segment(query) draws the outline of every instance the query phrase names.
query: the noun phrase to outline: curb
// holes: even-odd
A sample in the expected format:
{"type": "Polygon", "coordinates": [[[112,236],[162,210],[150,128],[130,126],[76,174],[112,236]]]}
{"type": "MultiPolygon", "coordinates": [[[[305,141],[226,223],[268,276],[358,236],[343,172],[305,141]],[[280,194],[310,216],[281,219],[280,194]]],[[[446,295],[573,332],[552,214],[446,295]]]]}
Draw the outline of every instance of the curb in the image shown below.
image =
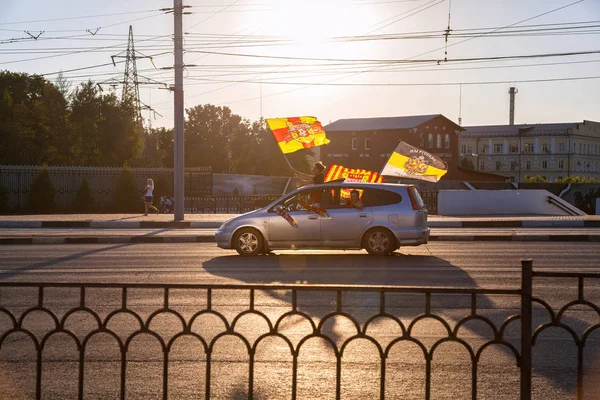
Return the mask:
{"type": "MultiPolygon", "coordinates": [[[[172,237],[164,236],[127,236],[105,237],[45,237],[23,238],[0,238],[0,245],[46,244],[100,244],[123,243],[215,243],[214,236],[210,235],[202,236],[176,236],[172,237]]],[[[429,241],[477,241],[488,242],[492,241],[543,242],[547,241],[570,242],[600,242],[600,235],[513,235],[509,236],[479,235],[468,235],[446,236],[433,235],[429,237],[429,241]]]]}
{"type": "MultiPolygon", "coordinates": [[[[0,228],[28,228],[32,229],[47,228],[81,228],[104,229],[216,229],[220,227],[224,221],[180,221],[159,222],[143,221],[139,222],[121,221],[0,221],[0,228]]],[[[600,227],[600,221],[590,220],[521,220],[495,221],[429,221],[427,225],[431,228],[547,228],[554,227],[577,228],[596,228],[600,227]]]]}

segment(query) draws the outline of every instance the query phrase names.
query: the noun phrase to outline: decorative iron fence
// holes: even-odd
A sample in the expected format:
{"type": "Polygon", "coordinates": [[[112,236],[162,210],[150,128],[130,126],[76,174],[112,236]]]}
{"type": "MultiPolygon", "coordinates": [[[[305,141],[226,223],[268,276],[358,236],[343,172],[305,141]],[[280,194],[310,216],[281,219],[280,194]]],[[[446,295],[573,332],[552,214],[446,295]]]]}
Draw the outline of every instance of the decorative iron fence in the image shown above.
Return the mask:
{"type": "MultiPolygon", "coordinates": [[[[103,167],[57,167],[48,167],[51,182],[56,190],[56,203],[60,210],[69,210],[72,206],[76,194],[84,178],[87,180],[99,210],[110,210],[113,205],[116,183],[123,168],[103,167]]],[[[0,166],[0,181],[7,191],[8,199],[8,208],[16,213],[27,211],[29,193],[34,180],[44,167],[40,166],[0,166]]],[[[203,195],[212,193],[212,173],[210,167],[186,168],[185,175],[185,183],[186,195],[191,196],[203,195]]],[[[173,169],[165,168],[130,168],[140,192],[145,187],[147,178],[152,178],[155,182],[160,181],[168,188],[173,188],[173,169]]]]}
{"type": "MultiPolygon", "coordinates": [[[[243,397],[253,399],[260,379],[265,377],[256,371],[265,365],[257,362],[267,346],[267,354],[287,354],[285,361],[277,360],[271,366],[290,365],[289,398],[305,398],[300,389],[310,371],[325,367],[325,363],[312,363],[303,356],[311,341],[319,340],[333,357],[335,399],[342,399],[344,362],[355,342],[366,341],[375,351],[374,367],[378,376],[376,394],[370,397],[383,399],[396,390],[387,380],[395,371],[386,364],[401,344],[414,345],[425,366],[423,398],[430,399],[432,395],[432,362],[437,350],[447,343],[455,343],[465,349],[471,362],[470,392],[472,400],[477,398],[481,355],[489,346],[502,345],[516,362],[520,375],[520,399],[531,399],[532,348],[539,333],[549,326],[559,326],[571,332],[561,321],[562,314],[573,305],[588,305],[600,315],[598,307],[583,298],[583,280],[600,278],[600,274],[551,274],[532,271],[532,261],[524,261],[521,289],[491,289],[351,286],[347,285],[200,285],[37,283],[0,282],[0,355],[7,354],[7,348],[32,345],[34,356],[30,363],[16,353],[19,364],[9,375],[32,377],[30,396],[37,398],[61,397],[44,389],[65,390],[68,384],[53,385],[44,376],[51,373],[57,362],[45,365],[59,336],[66,340],[57,347],[64,354],[72,354],[69,364],[74,371],[71,397],[84,398],[90,391],[103,397],[90,379],[110,380],[107,366],[90,368],[100,360],[89,359],[99,336],[105,335],[116,350],[115,363],[119,370],[106,390],[113,390],[115,397],[126,398],[128,391],[127,380],[137,378],[132,371],[139,360],[131,356],[137,340],[144,335],[157,345],[154,362],[160,383],[157,389],[163,399],[168,398],[174,386],[171,370],[179,371],[180,365],[172,359],[177,348],[184,344],[183,353],[190,354],[195,346],[203,356],[203,372],[196,371],[186,383],[203,382],[197,393],[186,393],[190,397],[208,399],[223,386],[215,383],[219,378],[217,363],[243,363],[246,368],[243,397]],[[531,297],[533,277],[575,277],[580,281],[579,299],[562,307],[556,315],[544,300],[531,297]],[[487,296],[504,296],[521,302],[521,314],[506,315],[500,324],[480,312],[480,305],[487,296]],[[466,317],[453,319],[437,311],[447,309],[439,301],[439,296],[458,296],[465,300],[466,317]],[[472,322],[481,323],[492,332],[491,337],[481,339],[476,347],[462,332],[472,322]],[[542,305],[551,315],[551,322],[536,329],[532,337],[532,302],[542,305]],[[418,325],[426,319],[440,325],[442,333],[433,340],[420,335],[418,325]],[[411,308],[423,308],[412,315],[398,315],[398,306],[411,301],[411,308]],[[521,339],[516,345],[507,333],[518,320],[521,339]],[[225,358],[219,351],[229,339],[237,341],[238,347],[228,345],[225,358]],[[244,295],[248,302],[243,307],[230,302],[244,295]],[[330,327],[332,323],[343,325],[346,333],[330,327]],[[42,322],[31,321],[36,313],[44,317],[42,322]],[[128,319],[131,326],[126,327],[116,321],[128,319]],[[23,304],[28,297],[33,299],[33,306],[23,304]],[[31,374],[23,373],[27,366],[31,368],[31,374]],[[275,312],[277,306],[288,311],[275,312]],[[234,352],[242,361],[232,359],[234,352]],[[425,300],[415,302],[415,297],[425,300]]],[[[588,328],[583,337],[574,337],[582,357],[586,340],[600,325],[588,328]]],[[[142,387],[152,386],[150,361],[146,361],[145,370],[141,377],[142,387]]],[[[582,387],[583,366],[578,364],[577,397],[584,398],[582,387]]],[[[271,387],[286,384],[282,379],[266,383],[271,387]]],[[[103,348],[93,354],[105,357],[109,352],[103,348]]],[[[230,370],[221,370],[229,380],[234,380],[230,370]]],[[[147,344],[141,348],[147,353],[153,348],[147,344]]],[[[3,370],[10,369],[9,363],[4,363],[3,370]]],[[[147,399],[148,393],[137,396],[147,399]]]]}
{"type": "MultiPolygon", "coordinates": [[[[185,197],[185,213],[243,213],[255,210],[263,207],[278,199],[281,195],[275,194],[270,195],[232,196],[211,196],[185,197]]],[[[437,214],[437,206],[438,192],[421,192],[422,197],[430,214],[437,214]]]]}
{"type": "Polygon", "coordinates": [[[230,213],[234,214],[239,213],[244,213],[261,208],[278,199],[280,195],[275,194],[273,195],[230,196],[210,196],[186,197],[184,209],[189,213],[230,213]]]}
{"type": "Polygon", "coordinates": [[[420,194],[428,210],[429,214],[437,214],[438,210],[438,192],[436,191],[420,191],[420,194]]]}

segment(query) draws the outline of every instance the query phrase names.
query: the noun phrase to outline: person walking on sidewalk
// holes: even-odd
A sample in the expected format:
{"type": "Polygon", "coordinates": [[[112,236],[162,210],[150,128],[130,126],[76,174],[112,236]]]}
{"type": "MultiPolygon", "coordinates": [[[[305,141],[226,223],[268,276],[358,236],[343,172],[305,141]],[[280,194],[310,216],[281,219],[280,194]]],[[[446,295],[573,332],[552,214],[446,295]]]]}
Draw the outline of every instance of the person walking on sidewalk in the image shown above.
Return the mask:
{"type": "Polygon", "coordinates": [[[144,200],[145,208],[145,212],[144,216],[148,216],[148,208],[152,209],[156,212],[157,216],[159,214],[159,210],[152,204],[153,196],[154,184],[153,180],[149,178],[148,180],[147,178],[147,185],[145,189],[145,195],[144,200]]]}

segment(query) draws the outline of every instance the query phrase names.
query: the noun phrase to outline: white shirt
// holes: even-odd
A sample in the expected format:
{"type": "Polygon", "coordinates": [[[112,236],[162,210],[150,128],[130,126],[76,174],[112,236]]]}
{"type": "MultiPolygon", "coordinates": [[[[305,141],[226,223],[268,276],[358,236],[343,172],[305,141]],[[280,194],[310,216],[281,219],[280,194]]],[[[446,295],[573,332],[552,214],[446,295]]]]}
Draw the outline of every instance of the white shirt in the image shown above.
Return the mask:
{"type": "Polygon", "coordinates": [[[146,196],[153,196],[153,185],[147,185],[146,196]]]}

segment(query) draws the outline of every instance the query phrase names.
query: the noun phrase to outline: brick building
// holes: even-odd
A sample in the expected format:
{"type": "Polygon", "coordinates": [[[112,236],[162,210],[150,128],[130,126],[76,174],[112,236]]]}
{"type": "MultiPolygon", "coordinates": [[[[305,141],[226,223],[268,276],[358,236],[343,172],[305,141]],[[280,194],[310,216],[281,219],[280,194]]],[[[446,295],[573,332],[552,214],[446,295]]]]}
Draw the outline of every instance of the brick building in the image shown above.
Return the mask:
{"type": "Polygon", "coordinates": [[[474,171],[459,169],[460,158],[457,134],[464,129],[441,114],[430,115],[397,117],[364,118],[342,119],[326,125],[324,128],[331,143],[320,148],[320,158],[326,165],[337,164],[352,168],[362,168],[378,172],[382,169],[400,140],[439,156],[448,164],[448,173],[441,179],[448,180],[495,180],[502,181],[506,178],[490,174],[478,174],[474,171]]]}

